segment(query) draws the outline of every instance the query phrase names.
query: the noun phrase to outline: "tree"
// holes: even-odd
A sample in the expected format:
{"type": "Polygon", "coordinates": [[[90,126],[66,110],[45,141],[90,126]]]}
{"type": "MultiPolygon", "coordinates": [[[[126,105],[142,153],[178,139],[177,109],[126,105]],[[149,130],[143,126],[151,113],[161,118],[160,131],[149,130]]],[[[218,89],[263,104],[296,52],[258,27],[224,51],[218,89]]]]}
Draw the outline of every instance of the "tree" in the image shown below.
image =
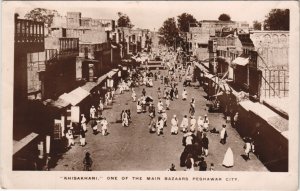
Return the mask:
{"type": "Polygon", "coordinates": [[[53,18],[56,16],[59,16],[59,13],[55,10],[51,10],[43,8],[36,8],[25,14],[25,18],[31,20],[42,22],[46,23],[45,24],[45,27],[49,27],[51,26],[53,22],[53,18]]]}
{"type": "Polygon", "coordinates": [[[182,15],[177,16],[178,27],[181,32],[189,32],[189,26],[190,22],[191,24],[193,23],[197,23],[197,21],[191,14],[185,13],[180,14],[182,15]]]}
{"type": "Polygon", "coordinates": [[[176,23],[175,18],[168,18],[168,19],[164,21],[163,25],[159,30],[159,34],[161,35],[160,39],[160,43],[164,44],[168,46],[173,46],[175,41],[176,42],[177,42],[176,39],[178,39],[179,35],[178,30],[176,23]]]}
{"type": "Polygon", "coordinates": [[[220,15],[218,19],[220,21],[231,21],[231,17],[227,14],[224,13],[220,15]]]}
{"type": "Polygon", "coordinates": [[[118,14],[119,18],[118,17],[117,23],[118,27],[127,27],[131,28],[135,25],[132,25],[132,24],[129,17],[125,14],[121,12],[116,13],[118,14]]]}
{"type": "Polygon", "coordinates": [[[266,17],[265,21],[264,22],[265,26],[264,26],[266,30],[289,30],[289,24],[290,20],[289,13],[289,9],[272,9],[266,17]]]}
{"type": "Polygon", "coordinates": [[[256,20],[254,21],[253,22],[253,29],[256,30],[261,30],[261,23],[256,20]]]}

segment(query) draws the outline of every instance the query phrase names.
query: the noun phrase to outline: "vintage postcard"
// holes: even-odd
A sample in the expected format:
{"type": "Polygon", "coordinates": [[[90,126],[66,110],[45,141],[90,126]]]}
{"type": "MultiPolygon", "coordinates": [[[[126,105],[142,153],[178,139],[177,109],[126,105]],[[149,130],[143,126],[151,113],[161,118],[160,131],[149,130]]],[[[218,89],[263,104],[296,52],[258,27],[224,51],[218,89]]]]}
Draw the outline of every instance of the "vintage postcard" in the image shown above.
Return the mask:
{"type": "Polygon", "coordinates": [[[94,189],[241,189],[296,190],[298,186],[299,85],[299,5],[297,1],[114,1],[48,1],[2,2],[2,35],[1,138],[0,183],[2,188],[94,189]]]}

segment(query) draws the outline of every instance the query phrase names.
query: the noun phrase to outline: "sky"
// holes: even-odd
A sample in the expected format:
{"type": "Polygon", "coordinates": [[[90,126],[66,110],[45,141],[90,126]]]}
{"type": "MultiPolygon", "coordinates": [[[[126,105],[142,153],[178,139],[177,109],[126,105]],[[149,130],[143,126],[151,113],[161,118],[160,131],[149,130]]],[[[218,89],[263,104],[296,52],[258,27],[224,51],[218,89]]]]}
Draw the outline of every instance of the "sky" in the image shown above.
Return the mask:
{"type": "Polygon", "coordinates": [[[36,2],[26,2],[20,5],[20,7],[16,10],[20,15],[21,17],[34,8],[39,7],[57,10],[61,15],[66,15],[66,12],[71,11],[78,11],[82,13],[82,17],[86,17],[118,20],[117,12],[121,12],[127,14],[135,28],[143,28],[157,31],[162,25],[167,18],[174,17],[186,12],[193,15],[198,20],[217,20],[220,14],[225,13],[230,15],[232,21],[247,21],[251,26],[254,20],[263,21],[271,9],[278,8],[287,8],[287,4],[285,2],[273,1],[216,1],[207,2],[209,1],[142,1],[116,1],[112,2],[102,1],[78,2],[80,1],[70,2],[36,2]]]}

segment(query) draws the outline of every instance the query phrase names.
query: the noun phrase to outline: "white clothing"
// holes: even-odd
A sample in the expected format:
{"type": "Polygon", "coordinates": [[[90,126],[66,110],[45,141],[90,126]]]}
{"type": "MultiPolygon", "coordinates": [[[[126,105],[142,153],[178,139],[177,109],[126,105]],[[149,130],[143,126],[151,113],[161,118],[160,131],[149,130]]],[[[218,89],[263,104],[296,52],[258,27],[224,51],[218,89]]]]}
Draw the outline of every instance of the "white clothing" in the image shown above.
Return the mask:
{"type": "Polygon", "coordinates": [[[84,117],[82,117],[81,124],[84,131],[88,130],[87,129],[86,122],[86,118],[84,117]]]}
{"type": "Polygon", "coordinates": [[[170,100],[168,98],[166,101],[166,107],[169,108],[170,104],[170,100]]]}
{"type": "Polygon", "coordinates": [[[244,145],[246,146],[245,150],[245,154],[249,154],[251,150],[251,143],[248,142],[244,145]]]}
{"type": "Polygon", "coordinates": [[[90,116],[91,118],[95,118],[96,109],[93,107],[90,109],[90,116]]]}
{"type": "Polygon", "coordinates": [[[223,160],[223,166],[228,167],[232,167],[234,164],[233,152],[232,151],[230,147],[229,147],[226,152],[223,160]]]}
{"type": "Polygon", "coordinates": [[[158,102],[157,106],[158,110],[158,112],[161,112],[163,109],[163,103],[162,102],[158,102]]]}
{"type": "Polygon", "coordinates": [[[204,118],[203,125],[204,129],[208,130],[209,126],[209,121],[207,117],[206,120],[204,118]]]}
{"type": "Polygon", "coordinates": [[[161,120],[156,122],[158,123],[156,124],[157,128],[157,134],[159,135],[163,130],[164,122],[161,120]]]}
{"type": "Polygon", "coordinates": [[[182,99],[187,99],[187,91],[183,91],[182,94],[182,99]]]}
{"type": "Polygon", "coordinates": [[[178,133],[178,120],[176,118],[172,118],[171,123],[171,133],[178,133]]]}
{"type": "Polygon", "coordinates": [[[225,138],[226,129],[224,128],[223,127],[220,133],[220,138],[223,139],[225,138]]]}
{"type": "Polygon", "coordinates": [[[143,110],[142,109],[141,105],[137,104],[137,113],[139,113],[143,110]]]}
{"type": "Polygon", "coordinates": [[[183,118],[182,122],[181,123],[180,127],[184,129],[182,130],[186,130],[188,126],[188,119],[187,118],[183,118]]]}
{"type": "Polygon", "coordinates": [[[162,119],[165,123],[167,120],[167,114],[166,113],[162,113],[162,119]]]}
{"type": "Polygon", "coordinates": [[[192,140],[193,140],[192,136],[187,136],[186,139],[186,145],[192,145],[192,140]]]}
{"type": "Polygon", "coordinates": [[[108,123],[104,118],[101,122],[102,128],[102,135],[105,135],[107,131],[107,127],[108,123]]]}
{"type": "Polygon", "coordinates": [[[197,122],[198,128],[198,130],[202,130],[204,123],[203,119],[199,117],[197,122]]]}
{"type": "Polygon", "coordinates": [[[191,132],[192,131],[195,131],[196,125],[196,119],[192,118],[190,124],[191,122],[190,127],[191,132]]]}

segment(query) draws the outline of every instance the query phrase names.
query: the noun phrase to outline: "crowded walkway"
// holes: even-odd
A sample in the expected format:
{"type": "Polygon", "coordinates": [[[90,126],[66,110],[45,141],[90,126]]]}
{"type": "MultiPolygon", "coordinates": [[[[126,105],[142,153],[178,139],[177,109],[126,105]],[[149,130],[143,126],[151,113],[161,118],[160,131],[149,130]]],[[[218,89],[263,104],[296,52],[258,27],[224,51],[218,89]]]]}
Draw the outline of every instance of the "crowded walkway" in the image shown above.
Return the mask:
{"type": "MultiPolygon", "coordinates": [[[[153,87],[144,85],[138,87],[134,87],[134,93],[130,90],[123,91],[122,95],[117,89],[112,106],[104,108],[103,114],[106,118],[108,123],[108,136],[94,135],[90,123],[87,124],[86,140],[87,144],[83,147],[79,147],[79,139],[71,149],[58,160],[57,165],[53,170],[82,170],[82,160],[84,153],[89,152],[93,159],[93,170],[166,170],[174,163],[176,170],[191,170],[185,166],[181,167],[181,163],[180,159],[188,141],[183,139],[191,134],[190,130],[197,135],[198,127],[198,119],[206,116],[209,120],[208,128],[204,125],[203,133],[207,129],[205,133],[208,140],[208,150],[204,148],[203,153],[200,153],[198,164],[206,162],[208,171],[211,167],[217,171],[221,171],[230,170],[237,171],[241,170],[246,171],[266,171],[264,165],[251,152],[250,155],[251,160],[246,160],[241,156],[245,154],[244,142],[232,126],[226,122],[222,113],[209,113],[207,106],[208,102],[205,98],[206,94],[201,87],[183,86],[183,81],[179,82],[179,71],[173,83],[178,84],[176,87],[179,95],[173,97],[169,100],[164,98],[164,89],[171,86],[163,80],[152,78],[153,87]],[[151,97],[155,108],[155,123],[159,116],[166,116],[166,123],[158,137],[157,130],[153,133],[149,133],[149,124],[151,124],[151,116],[146,108],[146,112],[137,112],[137,103],[143,95],[151,97]],[[232,151],[234,164],[228,168],[224,166],[224,156],[229,147],[232,151]],[[171,121],[175,114],[178,121],[178,132],[171,134],[171,121]],[[130,109],[131,120],[125,126],[121,112],[130,109]],[[188,122],[186,130],[189,134],[182,132],[181,122],[186,114],[188,122]],[[226,144],[222,139],[223,133],[210,133],[214,129],[218,132],[222,132],[222,128],[226,123],[226,144]],[[163,107],[162,114],[158,114],[158,102],[161,100],[163,107]],[[158,89],[161,89],[161,98],[158,94],[158,89]],[[166,109],[166,103],[170,106],[166,109]],[[136,96],[136,100],[132,97],[136,96]]],[[[160,76],[167,76],[168,70],[159,70],[160,76]]],[[[200,170],[198,166],[193,168],[196,171],[200,170]]],[[[152,71],[151,72],[158,73],[158,71],[152,71]]]]}

